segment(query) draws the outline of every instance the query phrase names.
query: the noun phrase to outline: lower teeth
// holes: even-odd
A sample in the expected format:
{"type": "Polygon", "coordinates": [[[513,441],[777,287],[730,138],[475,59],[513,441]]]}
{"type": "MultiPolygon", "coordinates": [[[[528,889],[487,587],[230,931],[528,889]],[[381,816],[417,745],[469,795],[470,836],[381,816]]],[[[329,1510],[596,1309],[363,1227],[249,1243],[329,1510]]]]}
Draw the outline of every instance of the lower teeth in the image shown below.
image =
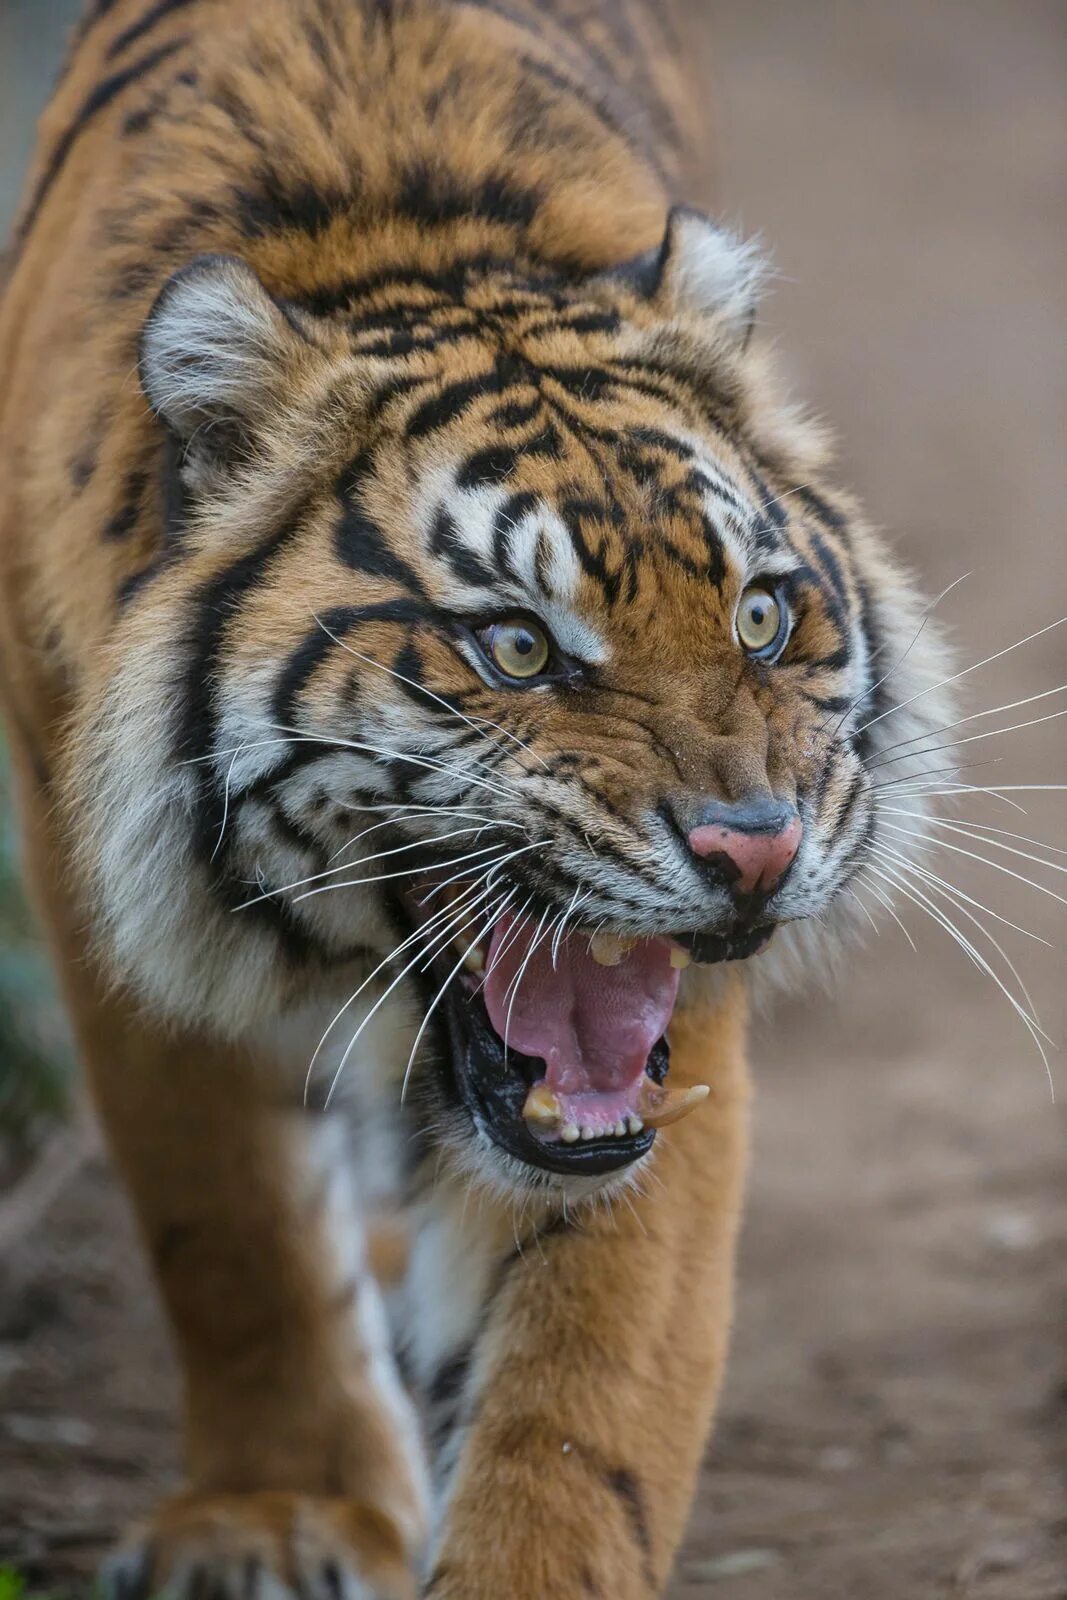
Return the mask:
{"type": "Polygon", "coordinates": [[[546,1083],[537,1084],[528,1092],[522,1115],[526,1122],[546,1133],[558,1132],[562,1141],[568,1144],[600,1138],[635,1136],[648,1127],[657,1128],[679,1120],[693,1111],[708,1097],[709,1089],[703,1085],[675,1089],[656,1084],[646,1077],[639,1090],[640,1115],[632,1114],[601,1129],[565,1121],[563,1104],[546,1083]]]}

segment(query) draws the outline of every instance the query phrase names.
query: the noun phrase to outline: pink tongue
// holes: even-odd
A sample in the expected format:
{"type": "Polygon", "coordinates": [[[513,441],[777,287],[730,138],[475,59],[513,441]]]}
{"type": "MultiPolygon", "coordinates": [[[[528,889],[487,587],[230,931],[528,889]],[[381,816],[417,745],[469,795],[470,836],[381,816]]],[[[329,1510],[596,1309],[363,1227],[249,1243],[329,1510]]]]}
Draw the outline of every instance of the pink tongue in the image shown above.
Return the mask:
{"type": "Polygon", "coordinates": [[[527,961],[537,924],[515,931],[514,920],[505,916],[494,927],[489,945],[484,998],[490,1021],[497,1034],[518,1052],[544,1060],[548,1085],[559,1093],[604,1092],[628,1088],[640,1079],[653,1045],[665,1031],[673,1010],[680,975],[670,964],[670,945],[659,939],[640,940],[616,967],[602,967],[590,956],[588,935],[575,935],[561,941],[553,964],[551,936],[542,940],[527,961]]]}

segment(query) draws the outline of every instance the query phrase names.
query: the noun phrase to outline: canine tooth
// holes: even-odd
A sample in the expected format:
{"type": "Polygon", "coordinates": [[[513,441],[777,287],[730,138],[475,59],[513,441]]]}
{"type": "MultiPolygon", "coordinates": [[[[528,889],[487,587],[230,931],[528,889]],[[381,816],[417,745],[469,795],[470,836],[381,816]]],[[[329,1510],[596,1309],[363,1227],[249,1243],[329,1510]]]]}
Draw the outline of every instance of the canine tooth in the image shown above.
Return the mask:
{"type": "MultiPolygon", "coordinates": [[[[562,1108],[559,1099],[547,1085],[543,1083],[531,1088],[524,1104],[522,1116],[525,1120],[547,1130],[555,1130],[562,1121],[562,1108]]],[[[566,1129],[562,1135],[566,1139],[566,1129]]]]}
{"type": "Polygon", "coordinates": [[[630,1135],[636,1135],[642,1131],[644,1126],[641,1117],[634,1115],[630,1115],[627,1121],[627,1128],[630,1135]]]}
{"type": "Polygon", "coordinates": [[[667,1088],[656,1085],[646,1076],[639,1098],[641,1116],[646,1127],[658,1128],[676,1122],[691,1112],[709,1096],[710,1088],[706,1085],[694,1085],[688,1088],[667,1088]]]}
{"type": "Polygon", "coordinates": [[[670,966],[676,970],[684,970],[692,963],[692,957],[688,951],[679,946],[673,945],[670,951],[670,966]]]}
{"type": "Polygon", "coordinates": [[[612,967],[620,964],[629,950],[636,941],[605,932],[599,931],[592,936],[589,946],[590,953],[594,961],[601,966],[612,967]]]}
{"type": "Polygon", "coordinates": [[[560,1136],[563,1142],[570,1144],[578,1141],[580,1137],[580,1133],[578,1127],[572,1123],[568,1123],[563,1128],[560,1136]]]}
{"type": "Polygon", "coordinates": [[[480,947],[475,947],[467,951],[464,960],[465,969],[475,975],[481,975],[485,969],[484,959],[480,947]]]}

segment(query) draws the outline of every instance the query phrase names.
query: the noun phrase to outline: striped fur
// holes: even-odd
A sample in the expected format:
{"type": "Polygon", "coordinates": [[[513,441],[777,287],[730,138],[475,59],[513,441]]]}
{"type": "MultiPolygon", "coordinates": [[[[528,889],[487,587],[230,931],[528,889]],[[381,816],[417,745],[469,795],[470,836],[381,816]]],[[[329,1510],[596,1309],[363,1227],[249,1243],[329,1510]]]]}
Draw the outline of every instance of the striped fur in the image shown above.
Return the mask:
{"type": "Polygon", "coordinates": [[[825,969],[875,822],[870,767],[886,744],[944,723],[941,651],[913,587],[832,476],[822,436],[781,400],[754,326],[762,269],[756,252],[684,205],[707,151],[691,38],[661,0],[97,0],[88,9],[47,113],[10,256],[0,329],[0,660],[34,880],[115,1154],[133,1192],[180,1346],[189,1388],[190,1489],[129,1543],[118,1572],[128,1594],[203,1581],[350,1595],[638,1600],[663,1588],[721,1377],[744,1143],[746,987],[738,973],[688,972],[672,1034],[672,1082],[712,1081],[709,1108],[656,1144],[656,1185],[615,1200],[566,1182],[547,1189],[492,1147],[450,1092],[418,972],[380,1008],[381,970],[402,933],[397,886],[414,864],[500,861],[498,881],[534,917],[580,906],[580,923],[640,935],[705,927],[710,893],[664,809],[678,792],[734,799],[764,789],[795,801],[805,822],[801,853],[774,910],[787,926],[756,977],[810,983],[825,969]],[[516,613],[538,617],[559,647],[554,681],[524,690],[503,686],[477,644],[483,622],[516,613]],[[383,1331],[380,1296],[355,1238],[400,1205],[412,1234],[411,1266],[388,1294],[399,1360],[423,1408],[422,1442],[383,1331]],[[743,659],[733,621],[741,590],[755,579],[777,582],[796,621],[774,666],[743,659]],[[310,1058],[309,1100],[347,1131],[296,1131],[310,1058]],[[423,1451],[433,1471],[435,1506],[426,1513],[423,1451]]]}

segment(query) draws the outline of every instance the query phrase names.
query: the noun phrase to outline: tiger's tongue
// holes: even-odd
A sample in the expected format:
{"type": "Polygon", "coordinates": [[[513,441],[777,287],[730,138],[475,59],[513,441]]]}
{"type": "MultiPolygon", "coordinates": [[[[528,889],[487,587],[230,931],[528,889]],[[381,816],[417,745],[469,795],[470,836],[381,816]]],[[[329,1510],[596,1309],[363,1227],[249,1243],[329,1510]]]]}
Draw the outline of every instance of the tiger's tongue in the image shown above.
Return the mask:
{"type": "Polygon", "coordinates": [[[548,1085],[559,1094],[622,1091],[639,1082],[654,1043],[665,1033],[675,1002],[680,973],[671,966],[669,943],[656,939],[639,940],[616,966],[601,966],[591,958],[588,935],[574,935],[560,942],[553,961],[552,937],[543,939],[532,951],[537,925],[515,932],[514,920],[505,916],[494,926],[487,955],[484,997],[490,1021],[496,1033],[518,1052],[544,1060],[548,1085]]]}

